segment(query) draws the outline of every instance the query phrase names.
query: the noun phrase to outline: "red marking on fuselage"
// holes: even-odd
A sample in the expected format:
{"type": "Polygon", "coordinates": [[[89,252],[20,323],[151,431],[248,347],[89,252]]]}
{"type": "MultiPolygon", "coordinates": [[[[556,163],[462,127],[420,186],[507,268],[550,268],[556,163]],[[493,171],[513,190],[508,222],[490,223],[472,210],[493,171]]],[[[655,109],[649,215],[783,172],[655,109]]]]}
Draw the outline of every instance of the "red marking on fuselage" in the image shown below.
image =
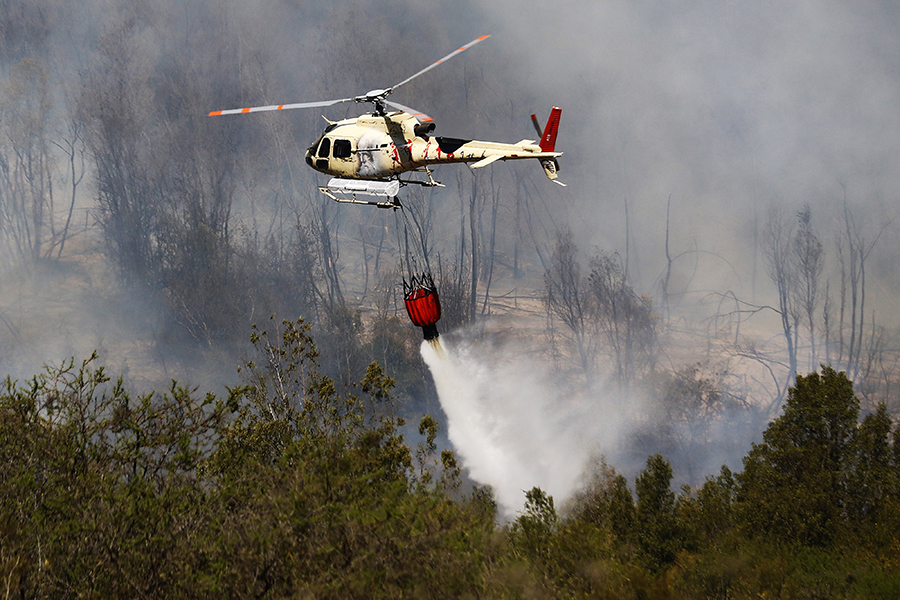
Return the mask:
{"type": "Polygon", "coordinates": [[[443,153],[440,147],[439,144],[437,150],[436,160],[440,161],[441,160],[450,160],[454,158],[454,154],[452,153],[443,153]],[[443,154],[443,158],[442,159],[442,154],[443,154]]]}

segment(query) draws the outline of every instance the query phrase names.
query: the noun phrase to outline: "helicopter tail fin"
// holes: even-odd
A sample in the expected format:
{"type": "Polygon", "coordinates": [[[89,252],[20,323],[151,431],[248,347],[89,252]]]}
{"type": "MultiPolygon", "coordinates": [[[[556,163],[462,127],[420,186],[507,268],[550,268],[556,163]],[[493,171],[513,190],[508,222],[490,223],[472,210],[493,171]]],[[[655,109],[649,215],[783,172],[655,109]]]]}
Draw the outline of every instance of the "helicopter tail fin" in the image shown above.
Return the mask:
{"type": "MultiPolygon", "coordinates": [[[[542,152],[550,153],[555,152],[555,146],[561,114],[561,108],[553,106],[550,115],[542,133],[536,115],[531,116],[535,129],[541,136],[539,145],[542,152]]],[[[559,163],[555,157],[553,158],[542,158],[540,161],[546,176],[553,182],[565,187],[565,184],[558,180],[559,163]]]]}
{"type": "Polygon", "coordinates": [[[561,114],[561,109],[554,106],[551,110],[550,116],[541,136],[540,145],[542,152],[554,152],[555,146],[561,114]]]}

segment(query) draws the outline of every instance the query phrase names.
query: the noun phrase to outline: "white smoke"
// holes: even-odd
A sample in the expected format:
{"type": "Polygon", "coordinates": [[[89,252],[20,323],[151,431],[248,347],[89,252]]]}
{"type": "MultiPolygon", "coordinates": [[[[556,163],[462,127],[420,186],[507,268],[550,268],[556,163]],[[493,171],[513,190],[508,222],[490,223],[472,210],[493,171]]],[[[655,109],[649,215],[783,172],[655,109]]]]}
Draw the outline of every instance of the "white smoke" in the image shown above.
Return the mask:
{"type": "Polygon", "coordinates": [[[446,341],[441,345],[422,344],[421,353],[433,376],[442,407],[448,419],[448,436],[472,479],[481,484],[491,486],[499,505],[507,517],[513,516],[523,505],[525,491],[537,486],[554,497],[558,506],[575,491],[590,456],[616,444],[630,409],[606,396],[570,393],[555,377],[549,365],[517,350],[511,345],[498,347],[477,342],[457,342],[450,345],[446,341]]]}

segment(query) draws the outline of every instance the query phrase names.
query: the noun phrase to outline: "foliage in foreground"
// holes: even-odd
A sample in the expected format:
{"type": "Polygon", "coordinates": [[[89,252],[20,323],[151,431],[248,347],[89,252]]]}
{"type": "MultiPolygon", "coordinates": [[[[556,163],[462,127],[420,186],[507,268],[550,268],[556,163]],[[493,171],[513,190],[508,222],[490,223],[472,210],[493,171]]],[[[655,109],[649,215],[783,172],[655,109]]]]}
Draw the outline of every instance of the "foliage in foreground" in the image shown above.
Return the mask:
{"type": "Polygon", "coordinates": [[[14,597],[203,597],[224,593],[237,596],[394,597],[435,590],[449,598],[474,587],[494,525],[494,505],[483,493],[452,499],[459,473],[451,453],[436,457],[434,419],[423,419],[424,444],[414,453],[407,447],[389,408],[391,380],[373,363],[359,387],[361,396],[338,397],[333,381],[318,373],[315,348],[304,323],[284,322],[281,333],[253,332],[258,359],[245,367],[246,383],[223,399],[194,397],[191,391],[173,385],[169,393],[135,398],[88,361],[77,367],[72,362],[20,386],[7,380],[0,412],[0,498],[0,570],[4,590],[14,597]]]}
{"type": "Polygon", "coordinates": [[[423,441],[413,450],[400,433],[403,422],[392,415],[391,380],[373,363],[353,395],[338,395],[334,382],[318,372],[316,348],[303,321],[252,333],[257,356],[243,368],[244,385],[217,399],[173,385],[167,393],[135,397],[90,361],[54,368],[24,384],[7,380],[0,396],[0,592],[6,597],[273,597],[358,598],[396,597],[589,598],[879,598],[900,596],[900,431],[883,408],[858,423],[858,404],[847,376],[827,368],[797,380],[784,411],[747,455],[742,474],[723,470],[698,489],[672,493],[672,468],[662,455],[651,456],[630,490],[627,480],[599,459],[581,491],[559,512],[552,498],[536,487],[526,493],[525,509],[514,522],[498,527],[489,489],[461,493],[454,454],[436,449],[437,421],[426,416],[418,429],[423,441]]]}

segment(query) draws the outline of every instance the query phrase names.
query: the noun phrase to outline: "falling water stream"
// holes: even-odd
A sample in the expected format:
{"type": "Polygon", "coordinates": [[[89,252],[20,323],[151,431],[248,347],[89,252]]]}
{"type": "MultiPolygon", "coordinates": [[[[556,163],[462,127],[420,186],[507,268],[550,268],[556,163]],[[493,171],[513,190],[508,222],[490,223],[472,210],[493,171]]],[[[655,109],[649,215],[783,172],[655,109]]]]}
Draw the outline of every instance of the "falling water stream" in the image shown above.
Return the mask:
{"type": "Polygon", "coordinates": [[[497,501],[507,516],[514,516],[524,503],[524,492],[538,485],[560,502],[573,492],[591,451],[596,451],[596,431],[586,404],[578,399],[560,398],[548,369],[536,361],[505,358],[495,352],[490,357],[475,344],[448,344],[438,338],[422,344],[421,353],[433,376],[441,405],[447,417],[449,439],[473,481],[492,487],[497,501]]]}

